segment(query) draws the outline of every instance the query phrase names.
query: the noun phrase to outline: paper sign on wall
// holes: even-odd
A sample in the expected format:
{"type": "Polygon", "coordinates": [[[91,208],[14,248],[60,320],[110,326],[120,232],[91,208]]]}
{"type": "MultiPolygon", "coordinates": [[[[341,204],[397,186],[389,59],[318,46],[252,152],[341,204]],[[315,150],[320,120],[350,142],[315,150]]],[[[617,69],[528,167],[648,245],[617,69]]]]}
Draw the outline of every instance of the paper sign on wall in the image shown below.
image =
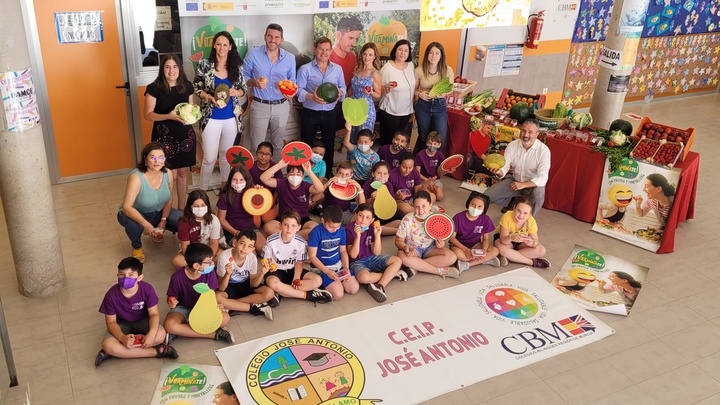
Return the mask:
{"type": "Polygon", "coordinates": [[[156,10],[155,31],[168,31],[172,30],[171,6],[157,6],[156,10]]]}
{"type": "Polygon", "coordinates": [[[78,43],[83,43],[104,42],[102,18],[102,11],[79,11],[77,12],[69,12],[55,13],[55,21],[58,40],[59,44],[78,43]]]}
{"type": "Polygon", "coordinates": [[[486,61],[483,76],[484,77],[519,75],[523,49],[523,44],[509,44],[505,45],[493,45],[487,46],[484,57],[486,61]]]}
{"type": "Polygon", "coordinates": [[[605,47],[602,49],[601,56],[599,62],[600,66],[607,68],[611,70],[620,70],[620,63],[622,56],[622,51],[618,50],[615,50],[605,47]]]}
{"type": "Polygon", "coordinates": [[[21,71],[7,72],[0,72],[0,94],[2,98],[2,103],[7,131],[11,132],[15,131],[19,132],[27,130],[40,124],[38,105],[36,100],[31,67],[21,71]]]}

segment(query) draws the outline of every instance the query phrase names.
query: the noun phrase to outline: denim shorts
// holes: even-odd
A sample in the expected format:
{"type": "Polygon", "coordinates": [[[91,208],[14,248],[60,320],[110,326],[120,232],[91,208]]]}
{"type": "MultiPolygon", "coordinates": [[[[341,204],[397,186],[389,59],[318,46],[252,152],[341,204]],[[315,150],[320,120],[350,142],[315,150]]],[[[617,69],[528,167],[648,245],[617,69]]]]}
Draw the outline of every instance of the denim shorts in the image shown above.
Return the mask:
{"type": "Polygon", "coordinates": [[[426,247],[414,247],[416,253],[418,257],[422,259],[426,258],[430,251],[431,251],[435,248],[435,244],[433,243],[426,247]]]}
{"type": "Polygon", "coordinates": [[[187,322],[192,308],[188,308],[178,304],[176,307],[169,310],[170,313],[174,312],[183,315],[185,319],[185,322],[187,322]]]}
{"type": "Polygon", "coordinates": [[[388,262],[392,256],[388,255],[370,255],[370,256],[357,260],[350,265],[350,269],[353,274],[357,274],[361,271],[366,270],[377,273],[381,273],[385,271],[388,265],[388,262]]]}

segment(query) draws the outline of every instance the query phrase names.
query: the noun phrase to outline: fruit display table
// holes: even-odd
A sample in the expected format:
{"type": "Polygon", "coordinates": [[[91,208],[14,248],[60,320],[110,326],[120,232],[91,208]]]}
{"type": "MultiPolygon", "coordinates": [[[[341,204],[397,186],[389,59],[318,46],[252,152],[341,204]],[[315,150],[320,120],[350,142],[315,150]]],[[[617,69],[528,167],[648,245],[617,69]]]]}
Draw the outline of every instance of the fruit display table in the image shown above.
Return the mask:
{"type": "MultiPolygon", "coordinates": [[[[595,219],[605,161],[604,156],[599,153],[592,153],[591,148],[587,146],[548,137],[546,142],[551,151],[551,166],[543,208],[564,212],[583,222],[593,223],[595,219]]],[[[681,171],[673,207],[670,214],[661,243],[657,253],[670,253],[674,251],[674,242],[675,230],[678,224],[694,217],[694,210],[699,168],[699,154],[690,151],[685,160],[675,166],[681,171]]]]}
{"type": "MultiPolygon", "coordinates": [[[[469,146],[468,142],[470,130],[470,120],[471,116],[466,113],[462,110],[447,109],[447,136],[445,148],[445,156],[451,156],[457,154],[467,155],[469,146]]],[[[461,181],[465,180],[465,174],[467,169],[466,160],[453,173],[447,175],[461,181]]]]}

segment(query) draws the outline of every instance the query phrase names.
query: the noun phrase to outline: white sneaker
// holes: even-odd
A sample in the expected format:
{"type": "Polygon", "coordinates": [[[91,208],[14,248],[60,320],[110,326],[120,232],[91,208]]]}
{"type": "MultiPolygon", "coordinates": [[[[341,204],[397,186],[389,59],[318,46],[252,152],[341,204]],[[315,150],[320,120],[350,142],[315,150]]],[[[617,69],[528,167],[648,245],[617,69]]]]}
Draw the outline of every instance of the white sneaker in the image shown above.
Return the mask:
{"type": "Polygon", "coordinates": [[[443,268],[438,268],[438,274],[444,279],[447,277],[458,279],[460,276],[460,272],[457,268],[451,267],[441,267],[443,268]]]}
{"type": "Polygon", "coordinates": [[[457,262],[458,268],[460,273],[464,272],[468,270],[470,266],[469,262],[465,261],[462,261],[458,260],[457,262]]]}
{"type": "Polygon", "coordinates": [[[485,263],[483,264],[489,265],[495,267],[500,267],[502,263],[498,257],[496,257],[485,263]]]}

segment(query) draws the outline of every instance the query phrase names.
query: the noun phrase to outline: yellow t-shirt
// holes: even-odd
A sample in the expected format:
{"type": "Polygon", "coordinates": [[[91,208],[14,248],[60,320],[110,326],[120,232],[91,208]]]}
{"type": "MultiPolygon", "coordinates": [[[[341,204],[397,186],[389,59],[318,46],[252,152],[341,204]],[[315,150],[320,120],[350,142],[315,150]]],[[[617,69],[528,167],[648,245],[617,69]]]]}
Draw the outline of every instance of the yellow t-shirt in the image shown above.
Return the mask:
{"type": "Polygon", "coordinates": [[[504,227],[511,233],[519,233],[526,236],[538,233],[538,228],[535,219],[531,216],[521,228],[518,227],[513,217],[513,212],[508,210],[501,218],[496,233],[499,233],[500,226],[504,227]]]}
{"type": "MultiPolygon", "coordinates": [[[[442,78],[439,74],[425,76],[421,65],[416,68],[414,72],[416,80],[416,82],[419,82],[419,90],[428,92],[431,90],[432,86],[439,82],[442,78]]],[[[453,69],[449,66],[447,66],[446,76],[450,78],[452,84],[454,76],[453,69]]]]}

